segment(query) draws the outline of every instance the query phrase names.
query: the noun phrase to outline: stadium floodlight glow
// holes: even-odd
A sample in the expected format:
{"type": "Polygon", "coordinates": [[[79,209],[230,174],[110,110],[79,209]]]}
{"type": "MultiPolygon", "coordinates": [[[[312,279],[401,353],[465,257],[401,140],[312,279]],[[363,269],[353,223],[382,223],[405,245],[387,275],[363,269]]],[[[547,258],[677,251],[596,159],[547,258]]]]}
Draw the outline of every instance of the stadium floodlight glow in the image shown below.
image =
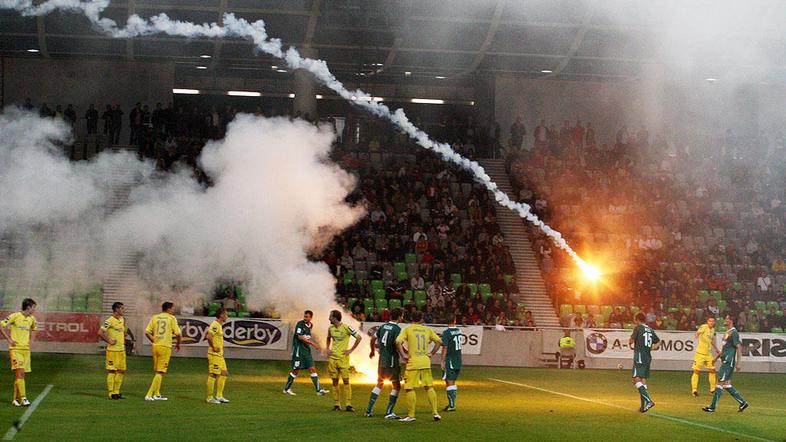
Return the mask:
{"type": "Polygon", "coordinates": [[[323,99],[323,95],[319,94],[318,94],[314,97],[317,99],[323,99]]]}
{"type": "Polygon", "coordinates": [[[579,263],[579,266],[584,273],[586,278],[591,281],[596,281],[601,278],[601,273],[598,268],[589,263],[583,262],[583,265],[579,263]]]}
{"type": "Polygon", "coordinates": [[[196,66],[196,69],[203,70],[205,70],[209,68],[206,66],[196,66]]]}
{"type": "Polygon", "coordinates": [[[36,53],[41,52],[37,49],[31,48],[26,50],[28,51],[26,52],[32,53],[36,53]]]}
{"type": "Polygon", "coordinates": [[[371,101],[380,102],[385,100],[381,97],[376,97],[362,96],[358,97],[356,96],[352,96],[351,100],[364,101],[371,101]]]}
{"type": "Polygon", "coordinates": [[[541,72],[542,73],[546,74],[553,73],[553,71],[549,69],[542,69],[541,72]]]}
{"type": "Polygon", "coordinates": [[[295,94],[293,93],[291,93],[287,96],[290,98],[295,98],[295,94]]]}
{"type": "Polygon", "coordinates": [[[173,94],[183,94],[190,95],[199,94],[200,92],[199,90],[193,89],[185,89],[175,88],[171,90],[173,94]]]}
{"type": "Polygon", "coordinates": [[[706,78],[706,82],[707,81],[711,83],[715,82],[718,80],[715,78],[709,77],[711,78],[706,78]]]}
{"type": "Polygon", "coordinates": [[[412,72],[410,71],[405,71],[404,74],[406,76],[411,76],[412,72]]]}
{"type": "Polygon", "coordinates": [[[433,78],[438,79],[444,79],[447,77],[443,76],[436,76],[433,78]]]}
{"type": "Polygon", "coordinates": [[[289,72],[285,69],[276,69],[276,72],[283,73],[289,72]]]}
{"type": "Polygon", "coordinates": [[[261,92],[251,91],[228,91],[226,95],[233,96],[255,97],[259,97],[262,95],[261,92]]]}
{"type": "Polygon", "coordinates": [[[271,68],[273,70],[277,70],[278,68],[278,66],[276,65],[272,65],[271,68]]]}
{"type": "Polygon", "coordinates": [[[410,100],[412,103],[427,104],[436,104],[440,105],[445,103],[444,100],[438,99],[430,99],[418,98],[414,98],[410,100]]]}
{"type": "Polygon", "coordinates": [[[204,59],[208,59],[212,58],[212,56],[207,54],[204,54],[200,55],[200,58],[204,59]]]}

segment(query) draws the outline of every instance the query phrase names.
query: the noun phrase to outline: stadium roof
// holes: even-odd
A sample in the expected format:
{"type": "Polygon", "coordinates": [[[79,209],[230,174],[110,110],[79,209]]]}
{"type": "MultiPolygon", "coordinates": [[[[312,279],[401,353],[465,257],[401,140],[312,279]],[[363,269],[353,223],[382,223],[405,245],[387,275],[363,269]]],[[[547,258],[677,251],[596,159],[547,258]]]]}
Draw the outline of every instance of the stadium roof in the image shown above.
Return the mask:
{"type": "MultiPolygon", "coordinates": [[[[404,81],[405,72],[410,72],[409,79],[460,78],[475,72],[513,74],[526,77],[564,79],[627,79],[640,77],[647,64],[663,55],[663,35],[666,25],[663,10],[681,2],[633,2],[621,0],[535,0],[206,0],[130,0],[112,3],[104,15],[122,23],[133,12],[145,17],[164,12],[173,18],[201,23],[217,21],[224,12],[232,12],[249,20],[265,19],[269,34],[298,47],[313,46],[340,79],[373,77],[404,81]]],[[[242,40],[185,39],[178,37],[156,36],[127,40],[113,40],[95,32],[84,18],[74,14],[55,13],[41,18],[25,18],[12,11],[0,11],[0,54],[14,56],[132,60],[173,60],[180,69],[192,69],[205,65],[204,76],[215,72],[240,77],[274,77],[288,74],[275,70],[281,64],[270,57],[256,55],[252,45],[242,40]],[[39,49],[38,53],[28,54],[27,49],[39,49]]],[[[769,19],[779,27],[785,6],[766,0],[756,0],[769,8],[755,28],[760,31],[769,19]]],[[[732,55],[706,51],[706,60],[697,60],[721,68],[741,62],[732,55]]],[[[773,43],[762,48],[769,59],[782,61],[786,43],[773,39],[773,43]]],[[[768,69],[760,81],[786,79],[782,65],[775,73],[768,69]]],[[[738,38],[737,30],[728,30],[720,38],[738,38]]]]}

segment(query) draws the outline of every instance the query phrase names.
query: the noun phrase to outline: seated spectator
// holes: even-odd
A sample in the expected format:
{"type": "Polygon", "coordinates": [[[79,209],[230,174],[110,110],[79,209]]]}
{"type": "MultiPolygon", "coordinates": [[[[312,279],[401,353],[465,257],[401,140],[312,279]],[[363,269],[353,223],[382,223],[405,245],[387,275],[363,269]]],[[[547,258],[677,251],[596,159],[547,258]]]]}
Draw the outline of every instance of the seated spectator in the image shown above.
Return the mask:
{"type": "Polygon", "coordinates": [[[422,276],[418,273],[415,273],[410,280],[410,286],[413,291],[416,290],[425,290],[425,282],[422,276]]]}
{"type": "Polygon", "coordinates": [[[597,324],[593,314],[589,313],[587,318],[584,322],[583,324],[583,328],[596,328],[597,324]]]}

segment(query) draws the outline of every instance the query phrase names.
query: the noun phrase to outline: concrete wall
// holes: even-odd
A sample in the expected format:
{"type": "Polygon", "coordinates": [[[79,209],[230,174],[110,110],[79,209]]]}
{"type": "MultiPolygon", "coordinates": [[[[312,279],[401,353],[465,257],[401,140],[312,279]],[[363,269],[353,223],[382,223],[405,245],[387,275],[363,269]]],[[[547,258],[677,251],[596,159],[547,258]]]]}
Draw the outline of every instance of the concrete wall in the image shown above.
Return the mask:
{"type": "MultiPolygon", "coordinates": [[[[20,58],[6,58],[3,67],[5,105],[23,104],[26,97],[30,97],[37,108],[44,101],[54,110],[56,104],[61,104],[64,111],[68,103],[75,105],[79,121],[77,131],[82,134],[85,130],[84,116],[89,104],[94,103],[101,114],[106,104],[119,103],[124,112],[121,142],[128,141],[128,116],[131,109],[136,102],[148,104],[152,110],[156,102],[161,102],[165,105],[171,101],[174,82],[174,63],[152,63],[85,60],[67,60],[20,58]]],[[[99,132],[103,124],[99,121],[99,132]]]]}

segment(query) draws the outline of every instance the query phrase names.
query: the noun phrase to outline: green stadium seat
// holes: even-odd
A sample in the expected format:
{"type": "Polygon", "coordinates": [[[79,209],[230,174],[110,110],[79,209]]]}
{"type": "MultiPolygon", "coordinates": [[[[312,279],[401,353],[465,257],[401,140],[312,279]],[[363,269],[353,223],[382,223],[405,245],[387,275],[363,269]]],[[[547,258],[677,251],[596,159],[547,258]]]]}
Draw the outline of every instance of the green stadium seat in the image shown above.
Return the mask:
{"type": "Polygon", "coordinates": [[[484,302],[487,302],[488,300],[492,295],[493,294],[489,292],[487,293],[481,292],[481,296],[484,302]]]}
{"type": "Polygon", "coordinates": [[[461,275],[457,273],[453,273],[452,275],[451,273],[451,279],[453,282],[456,287],[462,283],[462,279],[461,275]]]}
{"type": "Polygon", "coordinates": [[[614,310],[615,309],[619,308],[621,312],[625,313],[628,309],[629,308],[625,305],[618,305],[614,306],[614,310]]]}
{"type": "Polygon", "coordinates": [[[412,264],[417,262],[417,255],[413,253],[407,253],[405,256],[405,263],[408,264],[412,264]]]}
{"type": "Polygon", "coordinates": [[[766,306],[767,308],[768,313],[769,311],[769,310],[774,308],[776,311],[780,310],[780,306],[778,302],[776,301],[769,301],[766,306]]]}
{"type": "Polygon", "coordinates": [[[394,270],[396,274],[401,273],[406,273],[406,263],[404,262],[395,262],[394,265],[394,270]]]}
{"type": "Polygon", "coordinates": [[[385,299],[378,299],[376,300],[375,301],[375,305],[378,311],[382,311],[384,309],[388,308],[388,301],[385,299]]]}
{"type": "Polygon", "coordinates": [[[725,310],[727,305],[727,301],[725,300],[719,300],[718,303],[718,307],[721,313],[725,310]]]}
{"type": "Polygon", "coordinates": [[[637,306],[631,306],[630,309],[631,314],[634,316],[639,312],[641,311],[639,307],[637,306]]]}
{"type": "Polygon", "coordinates": [[[691,307],[685,307],[682,309],[682,313],[686,314],[686,315],[690,316],[693,310],[691,307]]]}
{"type": "Polygon", "coordinates": [[[374,304],[374,300],[369,298],[367,298],[363,300],[363,305],[364,303],[365,308],[373,308],[374,304]]]}
{"type": "Polygon", "coordinates": [[[416,300],[415,303],[418,310],[423,310],[424,307],[427,303],[428,302],[424,299],[420,300],[416,300]]]}
{"type": "Polygon", "coordinates": [[[782,328],[778,327],[774,327],[772,328],[771,329],[771,333],[784,333],[784,330],[782,328]]]}
{"type": "Polygon", "coordinates": [[[609,317],[613,311],[613,307],[609,305],[604,305],[602,306],[601,307],[601,313],[602,313],[604,317],[609,317]]]}
{"type": "Polygon", "coordinates": [[[414,292],[414,299],[416,304],[420,301],[425,301],[427,297],[426,292],[422,290],[417,290],[415,291],[414,292]]]}
{"type": "Polygon", "coordinates": [[[501,300],[499,301],[504,301],[505,299],[505,294],[506,293],[500,292],[496,294],[496,299],[501,300]]]}
{"type": "Polygon", "coordinates": [[[477,293],[478,289],[478,287],[476,283],[469,283],[467,284],[468,286],[470,291],[470,295],[473,296],[477,293]]]}
{"type": "Polygon", "coordinates": [[[679,262],[675,262],[674,261],[673,266],[676,271],[681,273],[683,270],[683,263],[679,262]]]}
{"type": "Polygon", "coordinates": [[[401,272],[397,272],[397,280],[400,281],[406,281],[409,277],[408,273],[405,271],[401,272]]]}
{"type": "Polygon", "coordinates": [[[479,290],[481,293],[482,294],[490,293],[491,292],[491,288],[490,284],[486,283],[483,283],[479,285],[479,290]]]}
{"type": "Polygon", "coordinates": [[[776,316],[781,317],[783,316],[783,311],[781,310],[777,310],[776,312],[776,316]]]}
{"type": "Polygon", "coordinates": [[[726,330],[726,328],[724,324],[720,324],[716,322],[716,326],[715,327],[716,333],[724,333],[726,330]]]}
{"type": "Polygon", "coordinates": [[[766,303],[763,301],[755,301],[754,305],[756,310],[761,313],[761,312],[765,312],[767,309],[766,303]]]}
{"type": "Polygon", "coordinates": [[[624,329],[628,330],[632,330],[634,327],[632,323],[625,323],[623,327],[624,329]]]}
{"type": "Polygon", "coordinates": [[[596,305],[588,305],[587,308],[587,312],[590,313],[591,313],[595,316],[598,316],[596,315],[600,314],[600,307],[596,305]]]}
{"type": "Polygon", "coordinates": [[[513,275],[505,274],[504,276],[503,274],[503,279],[506,283],[510,283],[513,277],[513,275]]]}
{"type": "Polygon", "coordinates": [[[697,292],[700,303],[705,304],[710,295],[708,291],[706,290],[700,290],[697,292]]]}
{"type": "Polygon", "coordinates": [[[382,280],[371,280],[370,283],[372,289],[377,289],[375,288],[384,289],[384,285],[382,280]]]}
{"type": "Polygon", "coordinates": [[[718,301],[720,301],[722,298],[722,292],[718,290],[712,290],[710,293],[710,295],[716,299],[718,301]]]}
{"type": "Polygon", "coordinates": [[[240,318],[249,318],[251,315],[251,313],[247,311],[241,311],[237,313],[237,317],[240,318]]]}
{"type": "Polygon", "coordinates": [[[367,318],[371,316],[373,312],[373,307],[367,306],[366,306],[364,310],[364,313],[367,318]]]}
{"type": "Polygon", "coordinates": [[[404,302],[406,302],[412,299],[413,299],[413,291],[411,290],[405,290],[403,294],[403,298],[404,302]]]}
{"type": "Polygon", "coordinates": [[[349,270],[345,272],[344,275],[343,279],[345,284],[351,281],[355,276],[355,271],[353,270],[349,270]]]}
{"type": "Polygon", "coordinates": [[[383,299],[386,297],[385,294],[385,290],[381,288],[375,288],[373,289],[372,290],[372,294],[375,299],[383,299]]]}
{"type": "Polygon", "coordinates": [[[561,316],[565,316],[569,315],[573,313],[573,305],[567,304],[563,304],[561,305],[560,306],[560,314],[561,316]]]}
{"type": "Polygon", "coordinates": [[[354,305],[358,298],[354,297],[352,297],[347,299],[347,307],[351,310],[353,305],[354,305]]]}
{"type": "Polygon", "coordinates": [[[391,299],[389,302],[389,309],[391,309],[391,310],[396,308],[401,309],[402,305],[402,304],[401,300],[397,299],[391,299]]]}
{"type": "Polygon", "coordinates": [[[679,308],[675,307],[671,307],[666,310],[670,313],[677,313],[681,310],[679,308]]]}
{"type": "Polygon", "coordinates": [[[577,304],[578,305],[574,305],[573,309],[574,313],[578,313],[583,315],[583,314],[587,312],[586,306],[585,305],[577,304]]]}
{"type": "Polygon", "coordinates": [[[744,287],[743,288],[743,284],[739,281],[735,281],[733,284],[733,289],[738,292],[742,291],[744,287]]]}

